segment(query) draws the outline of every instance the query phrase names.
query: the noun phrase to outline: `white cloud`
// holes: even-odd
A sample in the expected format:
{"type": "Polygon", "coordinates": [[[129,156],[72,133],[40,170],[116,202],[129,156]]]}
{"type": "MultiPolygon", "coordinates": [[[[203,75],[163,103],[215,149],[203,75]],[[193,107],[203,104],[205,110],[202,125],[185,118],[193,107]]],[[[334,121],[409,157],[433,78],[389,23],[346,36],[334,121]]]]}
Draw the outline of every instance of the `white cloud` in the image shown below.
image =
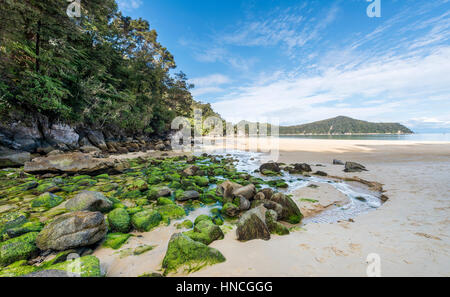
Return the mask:
{"type": "Polygon", "coordinates": [[[118,5],[120,10],[125,11],[131,11],[137,9],[142,5],[143,1],[141,0],[117,0],[118,5]]]}
{"type": "MultiPolygon", "coordinates": [[[[280,123],[297,123],[320,119],[341,114],[358,117],[379,117],[389,112],[399,111],[412,105],[424,103],[430,97],[439,98],[448,102],[450,95],[443,97],[439,94],[450,94],[450,46],[436,49],[426,56],[398,58],[386,57],[375,62],[367,63],[353,69],[341,70],[331,67],[326,69],[316,76],[293,75],[287,75],[270,83],[261,83],[257,82],[250,86],[238,88],[232,93],[222,97],[212,106],[228,120],[238,120],[242,119],[255,120],[265,117],[280,117],[280,123]],[[370,101],[378,100],[381,98],[387,102],[375,102],[371,106],[366,103],[370,101]],[[350,103],[351,107],[341,105],[350,103]]],[[[446,110],[450,113],[449,106],[446,110]]]]}
{"type": "Polygon", "coordinates": [[[219,86],[232,82],[230,78],[224,75],[220,74],[212,74],[212,75],[190,79],[189,82],[194,84],[195,88],[190,92],[195,96],[193,97],[207,94],[223,92],[225,90],[219,86]]]}

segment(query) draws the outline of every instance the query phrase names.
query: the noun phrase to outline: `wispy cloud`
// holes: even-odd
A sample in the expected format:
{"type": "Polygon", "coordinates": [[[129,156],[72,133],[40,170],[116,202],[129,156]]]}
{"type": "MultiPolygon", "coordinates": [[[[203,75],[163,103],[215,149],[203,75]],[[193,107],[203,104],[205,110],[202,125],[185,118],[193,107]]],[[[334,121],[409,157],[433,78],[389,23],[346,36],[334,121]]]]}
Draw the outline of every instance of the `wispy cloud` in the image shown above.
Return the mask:
{"type": "Polygon", "coordinates": [[[393,60],[389,57],[348,70],[338,70],[334,68],[329,68],[317,76],[294,75],[290,73],[268,84],[255,82],[251,86],[236,88],[235,92],[222,97],[213,107],[229,120],[238,120],[244,118],[251,120],[256,120],[262,117],[279,117],[282,123],[294,123],[305,122],[339,114],[359,117],[363,116],[369,119],[374,117],[381,118],[386,114],[406,110],[411,106],[422,104],[427,105],[426,98],[437,96],[438,100],[434,104],[444,104],[449,100],[448,96],[439,97],[438,94],[450,94],[450,47],[443,47],[435,50],[425,57],[406,58],[393,60]],[[384,101],[374,100],[381,97],[384,101]]]}
{"type": "Polygon", "coordinates": [[[194,96],[200,96],[205,94],[218,93],[225,91],[221,86],[231,83],[231,79],[225,75],[219,74],[212,74],[212,75],[190,79],[189,82],[194,84],[195,88],[192,92],[194,96]]]}
{"type": "Polygon", "coordinates": [[[123,11],[130,11],[138,9],[143,3],[143,1],[141,0],[117,0],[118,5],[120,10],[123,11]]]}
{"type": "Polygon", "coordinates": [[[300,6],[274,12],[270,15],[258,20],[247,21],[240,25],[238,29],[221,37],[219,41],[225,44],[244,46],[273,46],[281,44],[286,47],[287,51],[291,51],[296,48],[302,47],[312,40],[316,42],[321,38],[320,33],[328,27],[335,20],[339,10],[338,6],[334,5],[321,18],[308,18],[306,13],[307,5],[305,3],[300,6]]]}

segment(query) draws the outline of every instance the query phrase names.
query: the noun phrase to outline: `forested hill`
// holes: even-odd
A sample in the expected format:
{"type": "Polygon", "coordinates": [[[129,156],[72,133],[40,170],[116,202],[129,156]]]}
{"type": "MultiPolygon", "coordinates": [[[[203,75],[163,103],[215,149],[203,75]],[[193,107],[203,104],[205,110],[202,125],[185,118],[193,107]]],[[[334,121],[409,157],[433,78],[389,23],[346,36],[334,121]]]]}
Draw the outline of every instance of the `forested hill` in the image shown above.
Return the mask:
{"type": "Polygon", "coordinates": [[[80,125],[122,134],[154,134],[163,133],[169,129],[171,120],[178,115],[191,116],[193,100],[187,78],[182,72],[174,74],[176,66],[174,58],[167,48],[158,42],[158,34],[150,25],[148,21],[141,19],[133,19],[122,14],[114,0],[97,0],[81,1],[81,18],[69,18],[65,11],[69,2],[60,0],[34,0],[6,1],[0,0],[0,123],[5,124],[7,120],[23,121],[28,116],[42,116],[47,121],[68,123],[72,126],[80,125]]]}
{"type": "Polygon", "coordinates": [[[399,123],[373,123],[365,121],[353,119],[348,117],[341,116],[330,119],[324,120],[302,125],[292,126],[281,126],[279,132],[284,135],[289,134],[371,134],[375,133],[384,134],[411,134],[414,132],[399,123]]]}

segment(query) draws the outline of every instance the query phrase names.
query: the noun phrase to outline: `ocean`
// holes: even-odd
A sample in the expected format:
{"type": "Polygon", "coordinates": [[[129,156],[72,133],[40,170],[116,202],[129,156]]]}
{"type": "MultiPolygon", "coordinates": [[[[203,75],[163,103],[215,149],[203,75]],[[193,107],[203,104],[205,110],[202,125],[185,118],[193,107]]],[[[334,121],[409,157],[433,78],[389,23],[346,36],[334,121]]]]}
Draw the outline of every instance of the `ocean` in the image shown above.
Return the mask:
{"type": "Polygon", "coordinates": [[[437,133],[433,134],[418,134],[404,135],[382,134],[360,135],[280,135],[280,138],[291,138],[314,139],[322,139],[345,140],[389,140],[396,141],[394,140],[403,141],[437,141],[435,142],[444,141],[450,141],[450,133],[437,133]]]}

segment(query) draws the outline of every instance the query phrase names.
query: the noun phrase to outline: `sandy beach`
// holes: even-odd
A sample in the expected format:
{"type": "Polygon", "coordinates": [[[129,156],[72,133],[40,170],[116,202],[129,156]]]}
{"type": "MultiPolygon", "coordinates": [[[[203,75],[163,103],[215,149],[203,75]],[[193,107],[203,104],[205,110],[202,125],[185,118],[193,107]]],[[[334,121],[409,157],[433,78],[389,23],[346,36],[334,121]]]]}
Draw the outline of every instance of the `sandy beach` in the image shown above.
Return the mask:
{"type": "MultiPolygon", "coordinates": [[[[308,224],[287,236],[273,236],[270,241],[255,240],[244,243],[237,241],[234,229],[226,233],[225,239],[213,242],[211,246],[221,251],[226,258],[226,262],[205,268],[188,276],[366,276],[367,256],[374,253],[381,257],[381,276],[450,276],[450,143],[440,142],[416,142],[394,141],[281,139],[279,162],[321,164],[326,167],[312,167],[334,176],[351,177],[356,176],[363,179],[382,183],[389,200],[380,208],[354,218],[354,222],[342,222],[331,224],[308,224]],[[332,165],[333,159],[363,163],[369,171],[361,173],[343,173],[343,166],[332,165]]],[[[103,264],[108,276],[135,276],[147,272],[155,272],[160,266],[170,234],[176,230],[172,227],[163,227],[131,239],[124,249],[142,244],[156,244],[155,249],[139,257],[118,257],[115,251],[101,248],[94,252],[103,264]]],[[[307,195],[315,195],[311,188],[307,195]]],[[[327,199],[334,199],[328,194],[327,199]]]]}

